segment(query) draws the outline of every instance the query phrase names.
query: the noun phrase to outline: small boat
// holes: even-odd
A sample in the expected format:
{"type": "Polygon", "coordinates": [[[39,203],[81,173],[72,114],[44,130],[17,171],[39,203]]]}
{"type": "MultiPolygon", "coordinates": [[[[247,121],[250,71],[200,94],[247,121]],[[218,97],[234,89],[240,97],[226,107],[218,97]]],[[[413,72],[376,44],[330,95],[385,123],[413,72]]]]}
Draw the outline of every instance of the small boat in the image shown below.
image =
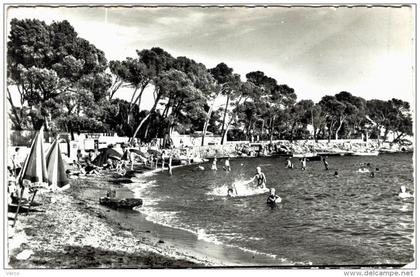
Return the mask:
{"type": "Polygon", "coordinates": [[[98,200],[100,204],[111,208],[118,209],[116,208],[127,209],[131,209],[135,207],[141,206],[143,203],[142,199],[138,198],[129,198],[121,199],[106,197],[102,197],[98,200]]]}
{"type": "Polygon", "coordinates": [[[369,152],[355,152],[351,154],[354,156],[377,156],[379,155],[379,151],[371,151],[369,152]]]}

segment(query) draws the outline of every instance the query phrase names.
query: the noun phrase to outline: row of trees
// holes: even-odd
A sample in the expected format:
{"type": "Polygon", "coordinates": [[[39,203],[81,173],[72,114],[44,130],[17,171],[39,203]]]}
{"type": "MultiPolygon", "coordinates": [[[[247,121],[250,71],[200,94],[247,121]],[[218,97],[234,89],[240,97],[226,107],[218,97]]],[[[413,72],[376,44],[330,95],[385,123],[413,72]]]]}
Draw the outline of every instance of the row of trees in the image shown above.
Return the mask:
{"type": "Polygon", "coordinates": [[[174,130],[183,133],[201,132],[203,144],[207,132],[221,135],[221,144],[228,139],[272,139],[325,138],[331,139],[358,137],[367,131],[374,137],[378,137],[382,129],[387,134],[392,131],[398,140],[413,133],[409,103],[399,100],[366,100],[344,91],[332,96],[324,96],[317,104],[310,100],[297,101],[294,89],[259,71],[247,73],[243,81],[228,65],[221,63],[209,70],[204,65],[186,57],[174,57],[159,47],[137,51],[135,58],[127,58],[121,61],[107,61],[103,52],[77,34],[68,21],[56,22],[49,25],[42,21],[28,19],[22,20],[12,19],[7,51],[7,71],[8,81],[7,96],[11,109],[9,117],[15,130],[38,129],[44,124],[49,130],[73,132],[105,132],[114,131],[121,135],[140,138],[146,142],[158,136],[169,138],[174,130]],[[139,110],[144,97],[154,97],[151,110],[139,110]],[[114,97],[119,90],[129,94],[124,97],[127,101],[114,97]],[[14,103],[11,95],[13,90],[18,93],[20,103],[14,103]],[[225,102],[220,108],[215,107],[221,100],[225,102]],[[308,126],[312,126],[313,133],[309,133],[308,126]]]}

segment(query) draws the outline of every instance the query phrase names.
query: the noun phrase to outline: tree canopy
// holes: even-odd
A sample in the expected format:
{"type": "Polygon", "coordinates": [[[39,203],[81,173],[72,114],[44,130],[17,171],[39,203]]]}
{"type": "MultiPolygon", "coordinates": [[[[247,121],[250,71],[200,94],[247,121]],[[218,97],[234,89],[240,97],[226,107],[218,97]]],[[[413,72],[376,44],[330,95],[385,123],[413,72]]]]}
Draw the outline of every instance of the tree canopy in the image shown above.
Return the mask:
{"type": "Polygon", "coordinates": [[[68,21],[54,22],[50,24],[34,19],[12,19],[7,49],[7,97],[10,107],[10,119],[15,130],[38,129],[43,125],[51,130],[71,133],[85,131],[92,132],[113,131],[121,135],[148,141],[156,137],[170,138],[174,130],[186,134],[202,131],[202,145],[208,130],[220,136],[222,145],[228,136],[232,139],[246,139],[252,141],[256,139],[321,139],[358,138],[364,135],[385,139],[392,133],[396,142],[413,133],[413,122],[409,103],[398,99],[384,100],[365,100],[346,91],[339,92],[334,95],[326,95],[317,103],[304,99],[297,101],[296,91],[285,83],[267,75],[261,71],[252,71],[242,77],[226,64],[222,62],[209,69],[203,64],[185,56],[175,57],[160,47],[137,50],[135,56],[120,60],[107,61],[103,52],[88,41],[80,37],[68,21]],[[145,97],[153,97],[152,109],[141,110],[141,104],[145,97]],[[116,92],[126,87],[122,96],[125,100],[115,98],[116,92]],[[18,103],[13,102],[12,93],[18,93],[18,103]],[[225,101],[218,110],[214,104],[220,100],[225,101]]]}

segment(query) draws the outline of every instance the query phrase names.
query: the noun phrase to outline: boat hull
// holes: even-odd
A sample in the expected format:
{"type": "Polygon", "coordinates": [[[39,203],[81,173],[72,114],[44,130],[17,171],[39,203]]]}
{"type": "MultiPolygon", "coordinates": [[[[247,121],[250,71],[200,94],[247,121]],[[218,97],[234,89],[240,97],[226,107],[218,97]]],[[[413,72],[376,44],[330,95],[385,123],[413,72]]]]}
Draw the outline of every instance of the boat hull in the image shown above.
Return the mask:
{"type": "Polygon", "coordinates": [[[124,209],[131,209],[135,207],[142,206],[143,202],[142,199],[138,198],[131,198],[119,199],[107,197],[102,197],[98,200],[100,204],[114,209],[119,209],[117,208],[124,209]]]}

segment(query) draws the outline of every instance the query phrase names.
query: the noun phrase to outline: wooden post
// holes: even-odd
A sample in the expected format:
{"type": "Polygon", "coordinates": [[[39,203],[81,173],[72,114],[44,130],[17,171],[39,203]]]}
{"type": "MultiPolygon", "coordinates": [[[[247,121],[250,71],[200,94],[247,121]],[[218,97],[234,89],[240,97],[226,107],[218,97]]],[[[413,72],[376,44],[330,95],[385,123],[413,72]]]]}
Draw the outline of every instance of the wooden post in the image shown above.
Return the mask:
{"type": "Polygon", "coordinates": [[[32,205],[34,199],[37,192],[37,190],[35,190],[32,197],[27,210],[26,215],[30,214],[29,213],[29,211],[32,205]]]}
{"type": "Polygon", "coordinates": [[[23,186],[21,190],[21,191],[18,201],[18,205],[17,207],[15,216],[14,221],[12,225],[12,227],[14,227],[17,220],[18,215],[21,203],[21,202],[23,195],[23,194],[25,187],[23,186]]]}

